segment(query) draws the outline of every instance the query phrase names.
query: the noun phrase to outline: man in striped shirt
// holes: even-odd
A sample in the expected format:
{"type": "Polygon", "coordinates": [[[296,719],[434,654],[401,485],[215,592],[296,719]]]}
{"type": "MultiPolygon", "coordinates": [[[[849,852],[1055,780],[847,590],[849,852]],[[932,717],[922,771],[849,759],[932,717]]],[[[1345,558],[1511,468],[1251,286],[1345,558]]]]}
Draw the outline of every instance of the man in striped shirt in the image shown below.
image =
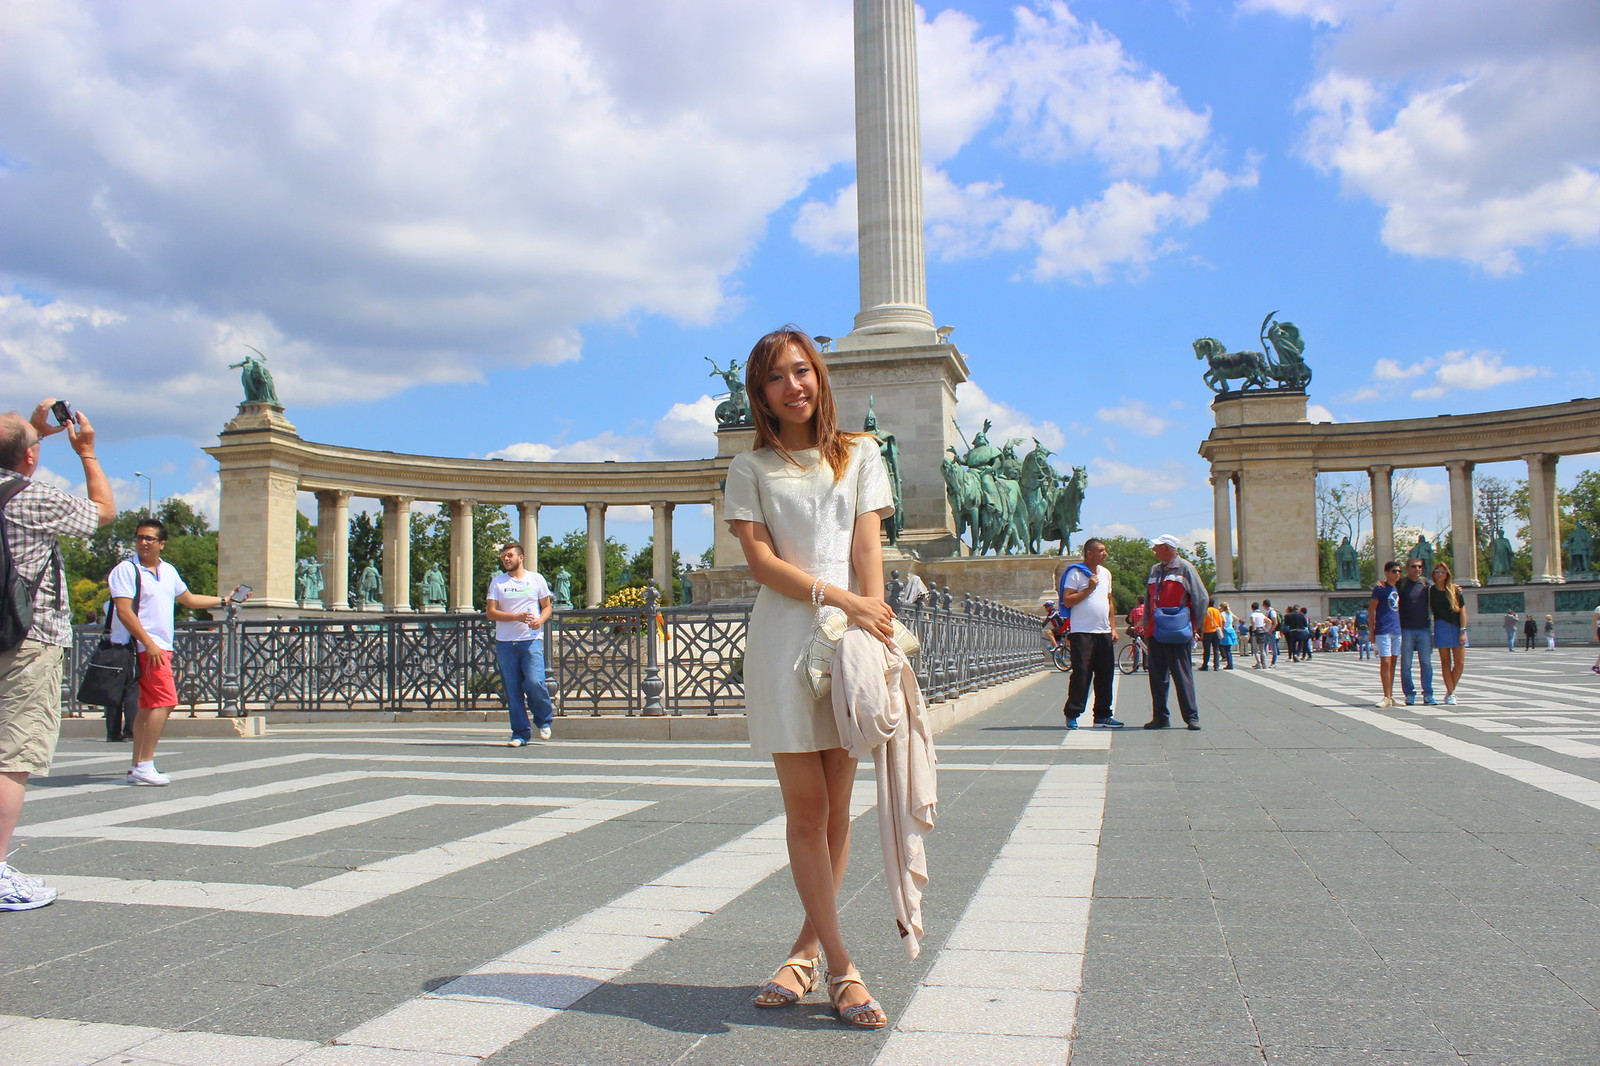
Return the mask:
{"type": "Polygon", "coordinates": [[[116,517],[111,486],[94,453],[95,434],[87,418],[77,411],[62,427],[49,421],[54,398],[46,398],[27,420],[17,413],[0,414],[0,481],[11,494],[0,515],[0,534],[6,537],[17,578],[36,584],[31,624],[20,644],[0,652],[0,910],[27,910],[47,905],[56,898],[55,890],[18,871],[6,861],[11,837],[21,813],[29,775],[48,773],[59,731],[63,659],[72,638],[65,569],[57,546],[60,534],[86,538],[116,517]],[[74,496],[33,477],[40,464],[41,439],[64,430],[82,464],[87,497],[74,496]]]}

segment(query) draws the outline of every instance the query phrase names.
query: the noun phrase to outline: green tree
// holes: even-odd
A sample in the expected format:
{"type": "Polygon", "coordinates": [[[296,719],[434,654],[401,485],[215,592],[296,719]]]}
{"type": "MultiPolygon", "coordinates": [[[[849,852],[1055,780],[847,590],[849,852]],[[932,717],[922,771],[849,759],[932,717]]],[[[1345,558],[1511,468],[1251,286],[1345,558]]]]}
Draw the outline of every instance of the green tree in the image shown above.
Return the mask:
{"type": "Polygon", "coordinates": [[[1147,539],[1136,537],[1113,537],[1105,539],[1108,554],[1105,565],[1113,577],[1113,601],[1118,615],[1125,616],[1145,590],[1145,584],[1150,568],[1157,561],[1147,539]]]}
{"type": "Polygon", "coordinates": [[[515,539],[509,520],[503,507],[479,504],[473,510],[473,550],[474,566],[472,602],[477,610],[484,610],[488,584],[493,574],[500,570],[499,553],[503,545],[515,539]]]}
{"type": "Polygon", "coordinates": [[[1196,541],[1194,553],[1183,552],[1185,557],[1190,558],[1201,578],[1202,582],[1208,591],[1214,589],[1216,581],[1216,563],[1209,551],[1207,543],[1203,541],[1196,541]]]}
{"type": "Polygon", "coordinates": [[[382,571],[382,550],[383,536],[381,512],[362,511],[352,516],[349,521],[348,542],[348,581],[347,588],[352,597],[359,596],[360,576],[370,563],[382,571]]]}
{"type": "MultiPolygon", "coordinates": [[[[622,587],[632,586],[645,587],[654,574],[654,540],[652,536],[644,548],[631,559],[627,565],[622,587]]],[[[672,603],[678,604],[683,602],[682,576],[684,569],[680,554],[674,550],[671,563],[670,590],[662,590],[664,596],[670,595],[672,603]]]]}
{"type": "MultiPolygon", "coordinates": [[[[218,594],[217,581],[218,547],[216,533],[207,532],[202,534],[170,535],[162,558],[175,567],[191,591],[199,595],[209,596],[218,594]]],[[[179,605],[176,609],[176,618],[181,621],[191,617],[210,618],[215,613],[205,610],[193,612],[179,605]]]]}
{"type": "MultiPolygon", "coordinates": [[[[564,566],[572,575],[572,593],[575,606],[583,607],[587,588],[587,566],[588,538],[585,532],[575,530],[568,533],[558,543],[548,536],[540,537],[539,560],[540,573],[554,586],[554,574],[564,566]]],[[[627,547],[609,536],[606,541],[604,554],[605,578],[603,584],[602,597],[622,587],[629,572],[627,547]]]]}
{"type": "Polygon", "coordinates": [[[317,558],[317,528],[303,512],[296,511],[296,560],[317,558]]]}
{"type": "Polygon", "coordinates": [[[449,517],[441,512],[431,514],[413,513],[410,518],[411,529],[410,534],[411,545],[410,564],[412,583],[410,602],[414,605],[421,605],[421,584],[423,577],[430,566],[436,564],[448,577],[449,561],[449,517]]]}
{"type": "Polygon", "coordinates": [[[177,535],[203,535],[211,532],[208,519],[201,513],[197,511],[186,501],[178,497],[169,497],[161,502],[157,509],[157,516],[168,528],[169,537],[177,535]]]}

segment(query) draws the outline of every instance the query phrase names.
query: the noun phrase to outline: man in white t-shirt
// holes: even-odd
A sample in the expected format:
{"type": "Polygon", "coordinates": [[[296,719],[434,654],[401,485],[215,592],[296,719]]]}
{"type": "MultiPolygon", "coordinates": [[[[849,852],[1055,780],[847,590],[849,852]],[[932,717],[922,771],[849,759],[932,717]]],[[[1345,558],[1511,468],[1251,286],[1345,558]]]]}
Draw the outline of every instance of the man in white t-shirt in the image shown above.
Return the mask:
{"type": "Polygon", "coordinates": [[[1119,729],[1124,725],[1112,716],[1113,676],[1115,665],[1116,617],[1112,605],[1112,575],[1103,563],[1108,553],[1103,541],[1092,537],[1083,546],[1083,568],[1071,567],[1063,577],[1060,601],[1063,609],[1070,611],[1070,630],[1067,635],[1072,666],[1064,711],[1067,729],[1078,729],[1078,719],[1085,708],[1091,681],[1094,689],[1093,723],[1095,728],[1119,729]]]}
{"type": "Polygon", "coordinates": [[[543,627],[553,612],[551,591],[542,575],[525,569],[523,547],[514,541],[503,547],[499,559],[503,572],[492,577],[486,597],[486,616],[496,624],[496,653],[507,701],[512,734],[506,746],[522,747],[532,739],[534,727],[542,741],[550,738],[554,710],[545,681],[543,627]]]}
{"type": "Polygon", "coordinates": [[[133,764],[125,780],[129,785],[165,786],[171,779],[155,770],[154,752],[169,716],[178,701],[171,659],[175,635],[175,605],[196,609],[222,608],[226,598],[192,593],[175,568],[161,559],[167,540],[167,529],[161,521],[149,518],[136,526],[134,542],[136,558],[123,561],[111,570],[107,583],[115,608],[109,639],[115,643],[139,643],[138,711],[132,722],[133,764]],[[132,602],[137,591],[138,603],[132,602]]]}

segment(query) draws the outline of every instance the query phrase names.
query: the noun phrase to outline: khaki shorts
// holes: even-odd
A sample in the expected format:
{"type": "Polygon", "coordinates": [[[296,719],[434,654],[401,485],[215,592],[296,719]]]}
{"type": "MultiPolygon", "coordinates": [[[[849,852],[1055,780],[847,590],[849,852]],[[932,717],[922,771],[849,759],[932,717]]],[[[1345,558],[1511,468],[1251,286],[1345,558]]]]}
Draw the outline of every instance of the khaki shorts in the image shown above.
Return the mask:
{"type": "Polygon", "coordinates": [[[65,649],[28,639],[15,648],[0,654],[0,772],[47,775],[59,735],[63,660],[65,649]]]}

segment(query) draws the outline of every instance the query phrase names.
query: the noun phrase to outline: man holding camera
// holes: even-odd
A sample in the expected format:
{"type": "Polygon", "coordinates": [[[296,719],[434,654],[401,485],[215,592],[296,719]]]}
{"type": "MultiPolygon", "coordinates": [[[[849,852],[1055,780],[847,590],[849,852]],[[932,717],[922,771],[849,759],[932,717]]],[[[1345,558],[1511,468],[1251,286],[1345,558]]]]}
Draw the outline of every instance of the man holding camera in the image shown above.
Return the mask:
{"type": "Polygon", "coordinates": [[[107,580],[115,607],[110,639],[118,643],[139,642],[139,709],[133,723],[134,763],[125,779],[129,785],[164,786],[171,780],[154,767],[154,752],[168,718],[178,701],[171,661],[175,629],[175,605],[196,609],[222,608],[228,598],[193,594],[174,567],[160,559],[167,542],[167,529],[162,521],[152,518],[139,522],[134,537],[135,558],[122,561],[111,572],[107,580]]]}
{"type": "Polygon", "coordinates": [[[29,420],[15,413],[0,414],[0,536],[5,536],[17,581],[33,586],[31,618],[15,644],[0,651],[0,911],[30,910],[53,903],[57,891],[13,868],[7,861],[10,838],[19,820],[29,776],[48,773],[58,735],[64,652],[72,643],[71,620],[64,565],[60,557],[58,536],[65,535],[87,538],[116,517],[112,490],[94,452],[95,435],[88,419],[50,397],[38,405],[29,420]],[[82,464],[87,496],[74,496],[33,477],[40,464],[41,439],[65,430],[82,464]]]}

